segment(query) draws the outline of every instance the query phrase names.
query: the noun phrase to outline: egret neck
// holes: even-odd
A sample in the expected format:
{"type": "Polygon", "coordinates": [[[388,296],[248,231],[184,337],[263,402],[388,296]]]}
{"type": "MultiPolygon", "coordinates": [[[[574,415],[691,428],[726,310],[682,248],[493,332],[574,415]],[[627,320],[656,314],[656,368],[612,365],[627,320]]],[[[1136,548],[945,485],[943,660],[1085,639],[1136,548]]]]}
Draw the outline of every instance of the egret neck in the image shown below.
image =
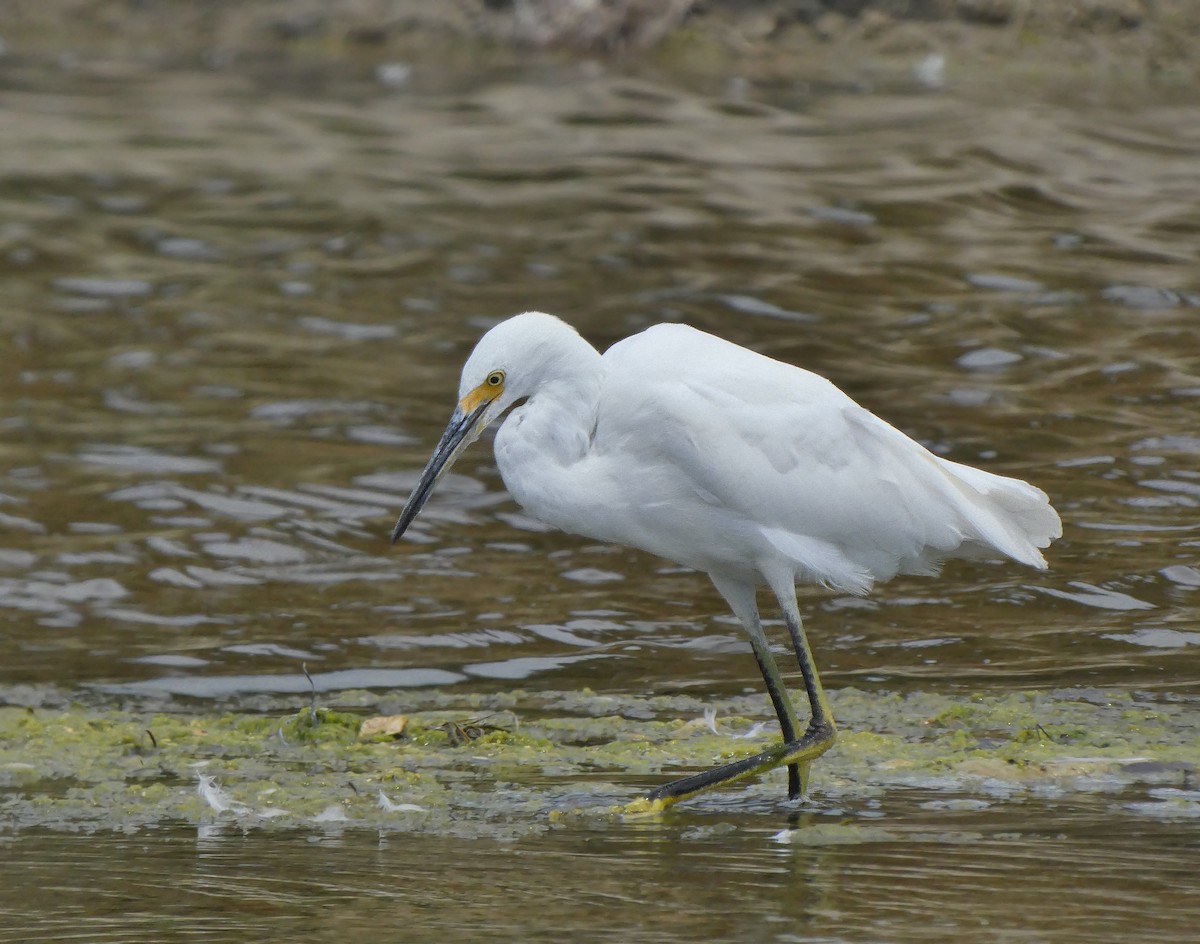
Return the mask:
{"type": "Polygon", "coordinates": [[[572,344],[558,350],[539,383],[523,404],[513,409],[496,435],[495,448],[496,462],[507,489],[520,505],[547,523],[579,533],[579,521],[572,521],[569,511],[588,501],[587,486],[576,473],[578,466],[589,458],[605,370],[600,354],[578,335],[571,335],[572,344]]]}

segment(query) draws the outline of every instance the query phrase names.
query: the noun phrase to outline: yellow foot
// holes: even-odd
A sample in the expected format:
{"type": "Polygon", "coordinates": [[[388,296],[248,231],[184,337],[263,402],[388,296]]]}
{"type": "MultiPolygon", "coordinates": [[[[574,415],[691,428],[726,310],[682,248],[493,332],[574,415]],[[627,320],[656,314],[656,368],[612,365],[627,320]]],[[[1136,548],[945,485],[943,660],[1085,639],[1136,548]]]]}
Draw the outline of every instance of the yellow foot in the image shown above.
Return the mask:
{"type": "Polygon", "coordinates": [[[641,797],[629,803],[614,807],[613,811],[624,818],[640,818],[660,815],[675,803],[675,799],[652,799],[648,797],[641,797]]]}

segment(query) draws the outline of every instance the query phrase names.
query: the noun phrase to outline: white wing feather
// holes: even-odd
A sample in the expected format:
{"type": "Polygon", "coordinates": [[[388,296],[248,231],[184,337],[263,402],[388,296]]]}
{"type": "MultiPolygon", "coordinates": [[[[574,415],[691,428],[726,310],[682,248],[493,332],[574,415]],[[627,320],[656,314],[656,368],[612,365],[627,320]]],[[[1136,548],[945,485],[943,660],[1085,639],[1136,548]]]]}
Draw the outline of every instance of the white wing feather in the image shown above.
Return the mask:
{"type": "MultiPolygon", "coordinates": [[[[637,480],[626,485],[640,498],[646,540],[621,539],[678,560],[689,535],[689,515],[696,520],[696,535],[710,534],[714,519],[730,539],[761,558],[783,556],[792,562],[796,575],[855,593],[900,573],[932,573],[946,557],[1002,554],[1036,567],[1046,566],[1039,550],[1062,532],[1059,520],[1042,491],[1026,483],[941,459],[861,407],[825,379],[684,326],[659,325],[616,345],[603,357],[607,369],[594,436],[594,455],[619,457],[624,470],[636,470],[637,480]],[[670,510],[670,521],[656,515],[655,506],[670,510]]],[[[689,562],[706,570],[720,569],[721,561],[699,555],[689,562]]]]}

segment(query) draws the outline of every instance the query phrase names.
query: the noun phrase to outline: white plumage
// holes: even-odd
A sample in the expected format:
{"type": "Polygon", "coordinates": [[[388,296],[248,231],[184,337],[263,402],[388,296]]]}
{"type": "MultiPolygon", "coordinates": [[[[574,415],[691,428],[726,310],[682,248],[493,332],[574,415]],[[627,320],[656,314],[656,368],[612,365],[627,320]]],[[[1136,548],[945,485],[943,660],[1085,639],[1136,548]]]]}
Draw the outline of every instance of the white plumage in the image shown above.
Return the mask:
{"type": "MultiPolygon", "coordinates": [[[[517,403],[495,438],[496,461],[508,491],[530,514],[562,530],[644,550],[708,573],[746,627],[784,728],[785,741],[799,745],[775,686],[781,684],[758,623],[753,587],[769,585],[781,603],[804,671],[808,649],[795,604],[794,582],[812,582],[859,594],[898,574],[931,574],[949,557],[1005,556],[1037,568],[1046,566],[1040,550],[1062,533],[1059,519],[1043,492],[1027,483],[942,459],[863,408],[824,378],[683,325],[658,325],[614,345],[602,356],[569,326],[548,314],[530,312],[500,323],[482,338],[464,366],[456,413],[393,532],[393,541],[416,515],[439,475],[487,425],[517,403]]],[[[832,744],[833,728],[814,669],[804,674],[814,718],[806,737],[825,724],[828,738],[812,756],[832,744]]],[[[812,759],[792,752],[776,762],[805,765],[812,759]]]]}

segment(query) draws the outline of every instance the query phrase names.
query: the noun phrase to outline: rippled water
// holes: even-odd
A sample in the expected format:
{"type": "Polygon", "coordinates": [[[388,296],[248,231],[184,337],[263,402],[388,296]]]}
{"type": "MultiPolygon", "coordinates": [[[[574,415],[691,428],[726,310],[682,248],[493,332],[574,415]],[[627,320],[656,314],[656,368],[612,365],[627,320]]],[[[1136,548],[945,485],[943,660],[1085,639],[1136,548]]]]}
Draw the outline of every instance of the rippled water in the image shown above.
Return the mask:
{"type": "Polygon", "coordinates": [[[47,837],[32,856],[26,843],[4,849],[11,878],[0,887],[0,912],[23,941],[64,940],[86,927],[91,941],[176,941],[261,935],[263,940],[345,941],[350,940],[559,940],[656,942],[727,941],[937,941],[990,940],[1186,941],[1194,931],[1194,853],[1173,829],[1157,825],[1132,836],[1120,829],[1102,839],[1070,809],[1024,821],[1019,832],[998,833],[988,819],[972,813],[927,812],[875,844],[795,844],[738,818],[679,826],[553,834],[535,845],[496,845],[420,837],[380,839],[331,830],[308,838],[288,835],[252,844],[234,834],[197,838],[181,831],[146,837],[47,837]],[[53,915],[29,906],[51,884],[58,894],[53,915]]]}
{"type": "MultiPolygon", "coordinates": [[[[826,685],[950,691],[1097,685],[1174,699],[1200,696],[1198,397],[1200,111],[1187,104],[1004,100],[919,89],[711,86],[562,66],[453,82],[432,74],[396,91],[344,73],[223,74],[81,67],[55,71],[11,61],[0,72],[0,529],[0,657],[7,700],[47,682],[98,700],[137,693],[220,699],[259,692],[308,692],[304,663],[321,690],[437,686],[484,692],[508,687],[734,694],[760,686],[739,629],[706,579],[642,555],[544,531],[509,500],[482,444],[446,480],[405,544],[389,551],[385,535],[452,407],[460,362],[483,329],[511,312],[537,307],[565,316],[601,347],[656,321],[682,320],[827,375],[865,405],[947,457],[1030,479],[1050,493],[1066,524],[1046,575],[1011,566],[952,564],[940,580],[899,579],[863,601],[806,589],[801,599],[826,685]]],[[[1012,884],[1046,922],[1036,933],[1062,940],[1069,922],[1046,899],[1075,894],[1080,914],[1137,938],[1137,890],[1116,881],[1085,812],[1040,810],[1032,845],[1010,841],[1027,826],[989,821],[961,827],[985,834],[964,845],[920,835],[960,828],[927,821],[915,800],[902,838],[847,852],[771,844],[761,822],[692,845],[638,830],[497,850],[491,867],[448,877],[413,853],[352,838],[335,842],[349,874],[333,879],[321,844],[288,839],[251,853],[290,875],[263,893],[272,903],[200,924],[187,901],[225,901],[247,854],[232,838],[213,855],[178,835],[148,838],[147,868],[193,871],[185,898],[163,906],[173,929],[273,928],[320,939],[320,924],[353,901],[360,922],[407,922],[438,894],[481,911],[516,894],[496,874],[531,867],[530,889],[577,865],[579,887],[555,893],[564,928],[602,906],[624,903],[651,940],[678,940],[725,921],[730,937],[782,940],[908,938],[915,904],[952,924],[976,915],[948,902],[948,882],[970,884],[988,921],[1023,908],[997,890],[1012,884]],[[1075,862],[1053,889],[1025,874],[1043,855],[1075,862]],[[333,912],[286,908],[313,894],[333,912]],[[668,875],[670,887],[650,895],[640,883],[668,875]]],[[[1194,843],[1154,825],[1119,826],[1120,861],[1163,878],[1194,843]]],[[[104,883],[84,895],[79,919],[106,914],[104,883]]],[[[140,841],[103,839],[93,867],[140,841]]],[[[65,836],[46,845],[66,862],[84,843],[65,836]]],[[[1162,940],[1183,930],[1161,907],[1162,940]]]]}

